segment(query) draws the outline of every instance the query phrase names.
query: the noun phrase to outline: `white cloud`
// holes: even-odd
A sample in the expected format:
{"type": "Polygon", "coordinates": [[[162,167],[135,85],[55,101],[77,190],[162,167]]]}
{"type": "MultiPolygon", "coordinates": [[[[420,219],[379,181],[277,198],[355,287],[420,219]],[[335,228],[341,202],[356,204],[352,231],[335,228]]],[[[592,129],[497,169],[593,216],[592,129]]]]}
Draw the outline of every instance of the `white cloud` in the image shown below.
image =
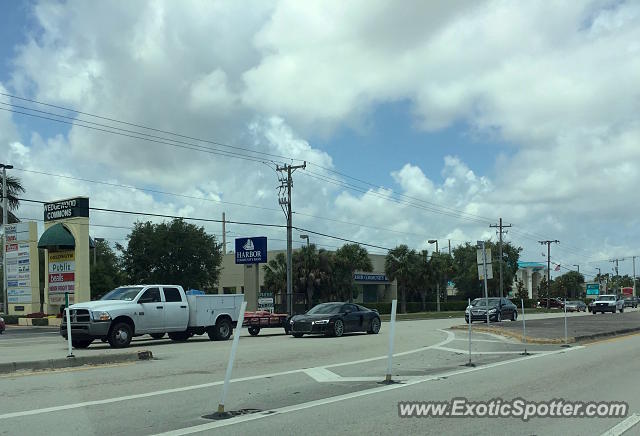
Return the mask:
{"type": "MultiPolygon", "coordinates": [[[[636,119],[640,108],[640,5],[636,2],[402,2],[198,2],[157,2],[36,3],[33,13],[41,27],[31,31],[24,46],[18,48],[9,89],[50,102],[220,142],[246,144],[262,152],[305,160],[333,170],[334,158],[305,139],[321,133],[331,140],[332,131],[356,126],[382,103],[410,101],[418,128],[432,131],[455,125],[467,126],[471,133],[511,144],[512,150],[497,158],[494,170],[481,175],[470,157],[453,155],[445,158],[439,180],[412,162],[388,170],[402,196],[398,204],[382,199],[390,193],[382,188],[356,194],[301,172],[295,173],[294,205],[300,225],[388,246],[406,242],[420,248],[426,236],[466,240],[490,235],[483,217],[509,217],[522,231],[510,234],[537,256],[537,236],[548,235],[575,243],[557,248],[567,257],[578,258],[584,245],[596,256],[628,253],[640,240],[635,225],[640,208],[630,195],[640,183],[640,125],[636,119]],[[319,220],[308,215],[362,223],[362,227],[319,220]],[[455,219],[456,211],[466,212],[465,220],[455,219]],[[407,199],[420,206],[409,208],[407,199]]],[[[24,138],[9,113],[0,112],[0,143],[11,144],[7,157],[22,168],[147,187],[191,196],[256,206],[252,208],[22,173],[31,196],[44,199],[83,194],[90,195],[93,204],[218,218],[225,209],[229,218],[283,222],[277,202],[275,172],[266,165],[73,127],[57,136],[45,133],[24,138]]],[[[315,177],[340,177],[310,164],[315,177]]],[[[131,218],[102,216],[102,220],[127,224],[131,218]]],[[[103,229],[114,237],[122,237],[127,230],[103,229]]],[[[283,238],[284,232],[272,230],[270,236],[283,238]]],[[[201,146],[219,148],[216,144],[197,142],[201,146]]],[[[253,231],[232,225],[233,231],[253,231]]]]}

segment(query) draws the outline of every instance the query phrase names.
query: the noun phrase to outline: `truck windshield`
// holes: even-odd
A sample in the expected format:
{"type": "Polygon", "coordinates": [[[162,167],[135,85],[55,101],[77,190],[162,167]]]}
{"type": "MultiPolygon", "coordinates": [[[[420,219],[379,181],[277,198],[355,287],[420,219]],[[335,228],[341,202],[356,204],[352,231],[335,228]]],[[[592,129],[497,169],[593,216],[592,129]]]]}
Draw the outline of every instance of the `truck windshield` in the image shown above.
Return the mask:
{"type": "Polygon", "coordinates": [[[130,301],[134,299],[141,290],[141,287],[120,287],[122,288],[117,288],[109,292],[102,297],[101,300],[119,300],[130,301]]]}
{"type": "Polygon", "coordinates": [[[606,296],[601,296],[597,299],[600,301],[614,301],[615,299],[615,297],[614,296],[610,296],[604,295],[606,296]]]}

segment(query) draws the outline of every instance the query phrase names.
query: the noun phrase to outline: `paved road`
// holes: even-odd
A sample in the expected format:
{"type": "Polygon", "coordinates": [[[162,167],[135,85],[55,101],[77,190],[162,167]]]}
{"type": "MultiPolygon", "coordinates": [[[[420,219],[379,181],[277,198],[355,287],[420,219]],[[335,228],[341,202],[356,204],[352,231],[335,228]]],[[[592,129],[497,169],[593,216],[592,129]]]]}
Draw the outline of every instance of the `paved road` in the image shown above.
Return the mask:
{"type": "MultiPolygon", "coordinates": [[[[90,369],[85,368],[43,373],[0,376],[0,434],[72,434],[155,434],[169,431],[232,434],[324,434],[338,432],[381,434],[599,434],[619,423],[623,418],[561,419],[534,419],[525,423],[518,419],[425,418],[398,418],[397,403],[404,400],[449,400],[463,395],[475,400],[499,397],[510,399],[520,396],[537,401],[559,398],[574,400],[624,400],[630,403],[634,412],[640,410],[637,361],[640,356],[640,335],[568,349],[552,345],[528,346],[531,356],[521,356],[522,345],[490,335],[474,334],[472,359],[477,365],[474,369],[462,366],[468,360],[466,332],[445,330],[460,320],[424,320],[398,323],[393,375],[402,384],[382,385],[386,364],[385,356],[388,338],[385,330],[379,335],[352,335],[341,338],[314,337],[297,339],[281,335],[242,337],[227,401],[227,409],[258,409],[269,413],[255,413],[223,421],[211,421],[201,417],[216,410],[231,342],[190,341],[184,344],[170,344],[165,341],[137,341],[136,346],[152,349],[158,360],[90,369]]],[[[83,352],[105,352],[100,344],[83,352]]],[[[44,347],[56,346],[64,353],[64,343],[44,347]]]]}

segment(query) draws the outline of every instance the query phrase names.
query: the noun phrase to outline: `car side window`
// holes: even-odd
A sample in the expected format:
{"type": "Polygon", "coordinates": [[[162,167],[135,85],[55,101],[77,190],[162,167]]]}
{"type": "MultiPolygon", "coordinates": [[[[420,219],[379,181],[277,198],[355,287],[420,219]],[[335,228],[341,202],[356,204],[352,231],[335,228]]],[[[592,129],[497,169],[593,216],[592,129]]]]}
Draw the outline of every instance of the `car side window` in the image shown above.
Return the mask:
{"type": "Polygon", "coordinates": [[[157,302],[161,302],[161,299],[160,292],[159,288],[148,288],[143,294],[140,298],[140,300],[145,300],[148,302],[156,303],[157,302]]]}
{"type": "Polygon", "coordinates": [[[349,311],[354,312],[358,312],[359,310],[357,306],[352,304],[348,304],[347,306],[349,311]]]}
{"type": "Polygon", "coordinates": [[[181,294],[177,288],[163,287],[163,290],[165,298],[165,302],[181,302],[182,300],[181,294]]]}

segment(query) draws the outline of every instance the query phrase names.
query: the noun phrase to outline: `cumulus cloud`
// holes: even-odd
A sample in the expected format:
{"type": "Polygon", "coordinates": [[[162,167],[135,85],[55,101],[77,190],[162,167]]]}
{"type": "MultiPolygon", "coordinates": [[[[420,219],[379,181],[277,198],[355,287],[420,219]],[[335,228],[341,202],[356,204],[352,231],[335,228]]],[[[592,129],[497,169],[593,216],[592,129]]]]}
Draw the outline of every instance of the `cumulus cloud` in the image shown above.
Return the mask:
{"type": "MultiPolygon", "coordinates": [[[[22,168],[179,193],[181,197],[28,173],[20,173],[33,197],[46,198],[90,194],[93,204],[211,217],[222,215],[272,222],[284,221],[277,202],[277,178],[270,161],[282,156],[310,162],[308,170],[295,173],[294,208],[298,224],[391,247],[401,242],[424,249],[426,237],[451,238],[457,242],[491,235],[486,224],[500,216],[514,220],[523,231],[508,235],[529,248],[528,255],[538,258],[537,238],[542,235],[577,242],[559,248],[569,260],[584,257],[583,245],[592,257],[627,253],[640,238],[634,226],[640,207],[629,197],[639,182],[640,97],[640,5],[636,2],[513,2],[509,1],[395,2],[381,0],[374,2],[168,2],[36,3],[32,8],[38,27],[30,31],[12,62],[11,81],[0,89],[75,108],[219,142],[247,145],[263,154],[266,164],[220,156],[221,145],[191,140],[200,151],[73,127],[39,133],[18,131],[16,116],[0,112],[0,142],[11,145],[7,157],[22,168]],[[416,127],[428,132],[461,125],[474,135],[508,144],[512,151],[497,158],[495,168],[480,174],[472,159],[454,152],[443,160],[440,176],[428,174],[413,161],[387,170],[395,183],[393,190],[362,185],[332,172],[341,164],[307,139],[322,132],[330,141],[334,131],[352,128],[383,104],[410,101],[416,127]],[[344,183],[356,183],[358,190],[345,190],[344,183]],[[613,234],[605,223],[619,223],[613,234]]],[[[102,216],[103,220],[130,225],[130,218],[102,216]]],[[[117,239],[127,230],[103,229],[117,239]]],[[[274,230],[268,235],[282,240],[284,233],[274,230]]],[[[232,226],[234,233],[254,231],[232,226]]]]}

